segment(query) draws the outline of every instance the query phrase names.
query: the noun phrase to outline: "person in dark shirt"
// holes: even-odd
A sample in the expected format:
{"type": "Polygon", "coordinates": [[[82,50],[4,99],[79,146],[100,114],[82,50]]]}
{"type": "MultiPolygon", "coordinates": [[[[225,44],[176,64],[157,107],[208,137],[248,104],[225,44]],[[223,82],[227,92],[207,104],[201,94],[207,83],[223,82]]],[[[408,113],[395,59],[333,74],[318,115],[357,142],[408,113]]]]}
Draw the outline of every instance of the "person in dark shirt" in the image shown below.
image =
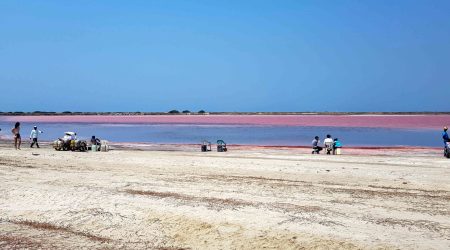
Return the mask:
{"type": "Polygon", "coordinates": [[[91,139],[91,143],[92,145],[96,145],[97,146],[97,150],[100,151],[101,142],[99,138],[97,138],[94,136],[92,136],[91,139]]]}
{"type": "Polygon", "coordinates": [[[450,158],[450,140],[449,136],[447,132],[448,128],[445,126],[442,133],[442,138],[445,146],[444,147],[444,156],[448,158],[450,158]]]}
{"type": "Polygon", "coordinates": [[[442,133],[442,137],[445,145],[447,145],[448,142],[450,142],[450,139],[448,133],[447,134],[448,126],[447,128],[445,125],[444,130],[442,133]]]}

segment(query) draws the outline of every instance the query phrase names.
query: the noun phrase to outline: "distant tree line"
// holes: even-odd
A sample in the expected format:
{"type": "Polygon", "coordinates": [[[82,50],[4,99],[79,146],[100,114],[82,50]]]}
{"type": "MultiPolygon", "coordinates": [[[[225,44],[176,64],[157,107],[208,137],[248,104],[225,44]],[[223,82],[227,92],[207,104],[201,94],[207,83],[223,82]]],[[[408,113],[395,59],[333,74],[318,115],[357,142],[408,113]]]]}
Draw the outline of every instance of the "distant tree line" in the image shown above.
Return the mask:
{"type": "Polygon", "coordinates": [[[138,111],[134,112],[83,112],[65,111],[61,112],[45,111],[41,111],[25,112],[21,111],[5,112],[0,111],[0,115],[7,116],[13,116],[18,115],[23,116],[25,115],[30,116],[36,116],[53,115],[57,116],[72,115],[124,115],[154,115],[177,114],[210,114],[205,111],[201,110],[197,112],[192,112],[188,110],[179,111],[174,109],[167,112],[142,112],[138,111]]]}
{"type": "MultiPolygon", "coordinates": [[[[173,109],[175,110],[171,110],[167,113],[172,114],[181,114],[179,113],[186,114],[190,114],[194,113],[188,110],[184,110],[180,112],[180,111],[173,109]]],[[[196,113],[200,114],[206,114],[206,111],[202,110],[201,110],[196,113]]]]}
{"type": "Polygon", "coordinates": [[[5,112],[0,111],[0,116],[36,116],[51,115],[58,116],[81,115],[107,115],[116,116],[139,115],[157,115],[178,114],[209,115],[450,115],[450,112],[207,112],[203,110],[196,112],[192,112],[188,110],[179,111],[174,109],[167,112],[142,112],[138,111],[134,112],[81,112],[65,111],[61,112],[43,111],[37,111],[29,112],[17,111],[11,112],[3,111],[5,112]]]}

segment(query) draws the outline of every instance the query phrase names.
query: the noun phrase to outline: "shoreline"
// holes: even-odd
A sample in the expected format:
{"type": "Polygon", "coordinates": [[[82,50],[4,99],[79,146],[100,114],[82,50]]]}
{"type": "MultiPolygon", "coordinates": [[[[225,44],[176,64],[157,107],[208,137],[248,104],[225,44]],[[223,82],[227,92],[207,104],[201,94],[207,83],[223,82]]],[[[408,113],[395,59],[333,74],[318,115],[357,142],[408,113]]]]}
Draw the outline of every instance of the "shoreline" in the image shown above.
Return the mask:
{"type": "MultiPolygon", "coordinates": [[[[402,145],[386,146],[380,145],[382,146],[365,145],[357,146],[359,145],[345,146],[342,148],[344,149],[376,150],[394,149],[403,150],[411,149],[414,150],[440,150],[443,148],[439,147],[415,146],[406,146],[402,145]]],[[[131,148],[137,146],[167,146],[190,147],[199,147],[202,143],[164,143],[142,142],[116,142],[108,141],[109,145],[120,146],[126,146],[131,148]]],[[[252,148],[266,148],[281,149],[285,148],[288,149],[311,149],[311,146],[307,145],[275,145],[253,144],[227,144],[227,147],[247,148],[251,149],[252,148]]],[[[0,136],[0,144],[4,144],[13,143],[13,139],[0,136]]],[[[46,145],[50,145],[54,141],[43,140],[39,140],[39,143],[42,143],[46,145]]],[[[22,137],[22,144],[30,142],[27,138],[25,141],[22,137]]],[[[211,143],[212,147],[216,146],[216,143],[211,143]]]]}
{"type": "MultiPolygon", "coordinates": [[[[376,155],[399,155],[413,152],[431,155],[440,156],[442,152],[442,148],[438,147],[406,146],[347,146],[342,148],[343,155],[375,156],[376,155]]],[[[109,142],[111,150],[128,151],[144,151],[163,152],[167,151],[186,152],[197,152],[201,153],[200,148],[201,144],[181,143],[151,143],[129,142],[109,142]]],[[[300,145],[296,146],[291,146],[287,145],[283,146],[275,145],[256,145],[234,144],[227,144],[228,152],[249,151],[266,151],[264,150],[290,153],[303,155],[307,155],[311,154],[311,146],[300,145]]],[[[13,149],[13,141],[2,138],[0,138],[0,148],[9,148],[13,149]]],[[[41,148],[52,149],[52,141],[39,141],[41,148]]],[[[22,140],[22,149],[29,149],[29,140],[22,140]]],[[[212,152],[216,152],[216,144],[211,144],[212,152]]],[[[320,155],[325,155],[323,150],[320,155]]],[[[203,153],[208,154],[208,152],[204,152],[203,153]]]]}

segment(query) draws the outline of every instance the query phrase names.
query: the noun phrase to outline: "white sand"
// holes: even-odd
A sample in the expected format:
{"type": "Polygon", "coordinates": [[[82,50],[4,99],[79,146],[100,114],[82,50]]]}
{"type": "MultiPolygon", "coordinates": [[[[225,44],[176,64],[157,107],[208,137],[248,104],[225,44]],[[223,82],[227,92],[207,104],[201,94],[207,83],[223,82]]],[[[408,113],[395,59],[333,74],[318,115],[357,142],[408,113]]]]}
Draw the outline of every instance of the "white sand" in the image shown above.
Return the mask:
{"type": "Polygon", "coordinates": [[[243,148],[225,153],[147,151],[118,150],[102,153],[57,152],[51,149],[25,149],[18,151],[2,146],[0,152],[0,248],[53,248],[66,249],[83,248],[92,249],[117,248],[140,249],[144,248],[175,249],[185,248],[200,249],[316,249],[357,248],[450,249],[450,160],[443,158],[437,150],[396,151],[390,152],[352,150],[355,155],[330,156],[324,155],[311,155],[308,149],[281,149],[243,148]]]}

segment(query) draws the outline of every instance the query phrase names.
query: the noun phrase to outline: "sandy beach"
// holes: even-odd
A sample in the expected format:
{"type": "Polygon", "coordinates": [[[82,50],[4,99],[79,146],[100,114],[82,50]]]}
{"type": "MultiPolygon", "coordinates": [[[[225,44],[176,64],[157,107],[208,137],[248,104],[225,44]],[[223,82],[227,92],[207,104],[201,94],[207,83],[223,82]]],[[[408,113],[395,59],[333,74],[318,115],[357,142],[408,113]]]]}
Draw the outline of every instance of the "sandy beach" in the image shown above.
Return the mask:
{"type": "Polygon", "coordinates": [[[203,154],[190,146],[156,146],[143,148],[124,147],[105,153],[58,152],[45,145],[40,149],[31,149],[24,146],[19,152],[3,142],[0,146],[0,249],[42,248],[46,249],[307,249],[450,249],[450,161],[444,158],[439,149],[349,149],[339,156],[311,155],[309,149],[295,148],[232,147],[228,153],[208,152],[203,154]]]}

